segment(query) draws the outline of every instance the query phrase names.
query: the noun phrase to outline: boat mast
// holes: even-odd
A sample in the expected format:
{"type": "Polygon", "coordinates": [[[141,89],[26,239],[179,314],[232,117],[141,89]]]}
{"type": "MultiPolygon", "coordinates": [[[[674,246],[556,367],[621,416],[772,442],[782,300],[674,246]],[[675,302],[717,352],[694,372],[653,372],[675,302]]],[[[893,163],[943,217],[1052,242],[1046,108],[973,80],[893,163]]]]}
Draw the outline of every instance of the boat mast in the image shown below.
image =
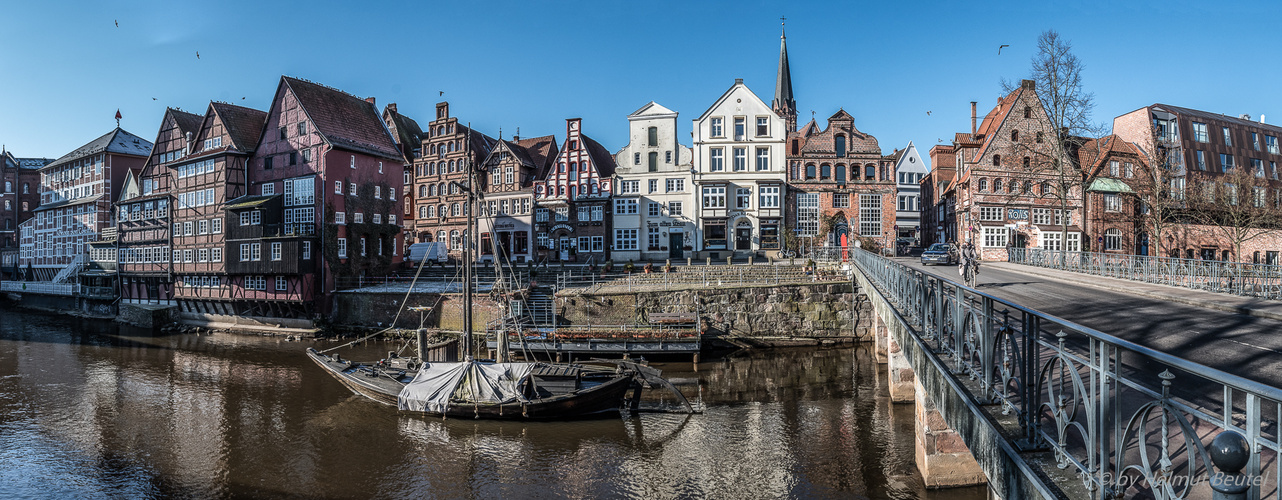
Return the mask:
{"type": "Polygon", "coordinates": [[[473,286],[472,247],[475,194],[473,190],[473,178],[475,174],[471,160],[470,139],[471,129],[469,121],[465,142],[465,161],[466,183],[464,190],[467,196],[465,206],[466,225],[464,241],[463,258],[465,283],[464,292],[464,333],[461,345],[463,350],[463,360],[469,362],[472,358],[471,341],[473,332],[472,317],[472,291],[473,286]]]}

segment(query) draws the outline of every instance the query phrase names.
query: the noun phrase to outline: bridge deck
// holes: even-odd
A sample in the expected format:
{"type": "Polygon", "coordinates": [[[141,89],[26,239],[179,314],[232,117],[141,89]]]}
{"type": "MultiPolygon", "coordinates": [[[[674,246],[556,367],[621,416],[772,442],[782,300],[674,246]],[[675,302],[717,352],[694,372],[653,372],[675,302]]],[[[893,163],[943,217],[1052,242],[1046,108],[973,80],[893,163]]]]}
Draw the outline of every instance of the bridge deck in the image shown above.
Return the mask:
{"type": "MultiPolygon", "coordinates": [[[[1282,315],[1282,302],[1265,300],[1005,263],[984,263],[978,277],[978,290],[1124,339],[1229,373],[1276,387],[1282,387],[1282,315]]],[[[896,258],[899,262],[955,282],[960,280],[955,266],[922,266],[917,258],[896,258]]]]}

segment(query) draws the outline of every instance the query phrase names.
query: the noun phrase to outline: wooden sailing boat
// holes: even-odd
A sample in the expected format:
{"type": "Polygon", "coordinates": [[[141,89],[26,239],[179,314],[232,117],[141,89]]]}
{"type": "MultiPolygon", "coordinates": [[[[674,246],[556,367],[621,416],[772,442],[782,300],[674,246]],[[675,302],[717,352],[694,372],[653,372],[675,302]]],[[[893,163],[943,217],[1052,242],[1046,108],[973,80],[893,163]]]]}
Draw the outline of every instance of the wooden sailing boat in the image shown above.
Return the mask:
{"type": "MultiPolygon", "coordinates": [[[[467,195],[467,229],[463,253],[464,275],[465,330],[462,336],[459,361],[430,361],[424,330],[418,332],[418,357],[404,358],[390,352],[387,358],[371,363],[353,362],[309,348],[307,353],[310,358],[353,392],[384,404],[395,405],[401,410],[437,416],[464,418],[551,420],[616,415],[629,401],[635,410],[642,388],[650,382],[658,382],[676,391],[656,370],[630,361],[613,361],[614,366],[596,366],[531,362],[507,362],[507,345],[500,345],[497,361],[474,359],[472,343],[473,246],[477,193],[474,189],[477,171],[471,167],[469,154],[468,184],[459,186],[467,195]],[[630,389],[633,397],[626,398],[630,389]]],[[[692,407],[677,390],[677,396],[691,413],[692,407]]]]}

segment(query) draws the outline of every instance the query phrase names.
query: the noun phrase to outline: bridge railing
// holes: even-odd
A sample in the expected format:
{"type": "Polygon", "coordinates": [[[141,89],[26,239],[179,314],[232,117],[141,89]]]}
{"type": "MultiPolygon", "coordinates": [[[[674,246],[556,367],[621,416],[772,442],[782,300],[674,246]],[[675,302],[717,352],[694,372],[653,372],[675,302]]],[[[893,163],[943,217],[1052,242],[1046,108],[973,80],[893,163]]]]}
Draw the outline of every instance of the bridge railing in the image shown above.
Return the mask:
{"type": "Polygon", "coordinates": [[[1071,252],[1033,248],[1010,248],[1009,262],[1047,268],[1201,290],[1277,300],[1282,299],[1282,266],[1234,262],[1089,252],[1071,252]]]}
{"type": "Polygon", "coordinates": [[[1048,452],[1054,459],[1042,461],[1040,477],[1063,480],[1066,472],[1079,491],[1069,497],[1126,498],[1142,493],[1157,498],[1209,497],[1212,488],[1206,481],[1217,473],[1208,458],[1211,440],[1227,429],[1245,436],[1250,451],[1242,472],[1251,482],[1248,498],[1281,498],[1277,482],[1282,469],[1278,451],[1282,448],[1282,390],[1143,346],[979,292],[862,250],[853,255],[858,269],[894,307],[916,342],[966,390],[964,394],[994,422],[1006,422],[1005,431],[1019,452],[1048,452]]]}

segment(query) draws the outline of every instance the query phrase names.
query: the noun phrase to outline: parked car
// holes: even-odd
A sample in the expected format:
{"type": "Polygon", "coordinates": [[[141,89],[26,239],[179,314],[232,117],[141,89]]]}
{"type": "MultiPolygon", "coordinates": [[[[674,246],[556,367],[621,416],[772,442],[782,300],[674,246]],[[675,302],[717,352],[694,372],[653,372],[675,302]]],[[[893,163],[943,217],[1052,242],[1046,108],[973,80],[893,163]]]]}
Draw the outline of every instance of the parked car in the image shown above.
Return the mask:
{"type": "Polygon", "coordinates": [[[941,264],[948,265],[957,264],[955,257],[956,253],[952,245],[944,243],[936,243],[927,248],[921,255],[921,261],[922,265],[941,264]]]}

